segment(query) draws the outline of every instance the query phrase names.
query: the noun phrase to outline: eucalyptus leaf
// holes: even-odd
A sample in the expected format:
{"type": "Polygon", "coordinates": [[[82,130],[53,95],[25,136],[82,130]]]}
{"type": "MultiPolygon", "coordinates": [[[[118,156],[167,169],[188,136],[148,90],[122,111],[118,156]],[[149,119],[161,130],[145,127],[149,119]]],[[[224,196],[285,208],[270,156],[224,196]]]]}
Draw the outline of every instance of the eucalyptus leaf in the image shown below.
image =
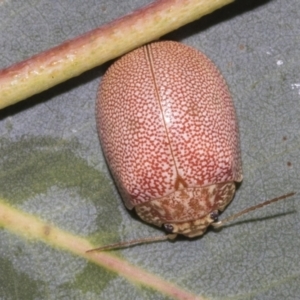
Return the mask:
{"type": "MultiPolygon", "coordinates": [[[[170,34],[164,38],[180,41],[201,50],[217,64],[226,80],[232,93],[240,128],[244,178],[233,201],[220,218],[224,218],[249,206],[293,191],[298,193],[291,198],[247,215],[218,231],[209,230],[202,238],[190,239],[180,238],[174,242],[153,243],[112,251],[111,255],[120,266],[120,272],[100,265],[63,247],[63,243],[54,245],[46,238],[37,239],[25,234],[25,228],[16,233],[2,220],[0,234],[0,299],[170,299],[165,293],[150,286],[154,279],[166,286],[200,299],[257,299],[261,300],[298,299],[300,292],[300,206],[299,202],[300,156],[299,142],[300,110],[300,40],[299,36],[300,4],[298,0],[246,1],[236,2],[170,34]],[[152,276],[149,285],[140,286],[139,280],[143,272],[152,276]],[[127,264],[138,273],[125,277],[123,267],[127,264]]],[[[163,231],[145,224],[125,209],[111,178],[101,151],[95,123],[95,102],[99,81],[107,68],[107,64],[13,106],[0,111],[0,204],[14,210],[14,216],[26,217],[29,223],[44,222],[50,226],[44,229],[54,228],[95,246],[150,236],[164,235],[163,231]]],[[[144,0],[123,2],[103,0],[79,1],[16,0],[0,2],[1,47],[0,68],[6,67],[128,13],[149,2],[144,0]]]]}

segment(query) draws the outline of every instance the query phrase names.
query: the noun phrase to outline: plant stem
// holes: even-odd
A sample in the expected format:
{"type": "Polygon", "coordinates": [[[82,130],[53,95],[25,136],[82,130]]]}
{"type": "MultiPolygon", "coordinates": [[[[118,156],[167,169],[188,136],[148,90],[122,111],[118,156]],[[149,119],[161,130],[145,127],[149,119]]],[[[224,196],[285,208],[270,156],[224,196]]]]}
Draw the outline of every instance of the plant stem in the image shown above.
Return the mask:
{"type": "Polygon", "coordinates": [[[31,58],[0,71],[0,109],[18,102],[38,93],[48,89],[60,83],[78,75],[105,62],[123,54],[135,48],[158,38],[223,6],[235,0],[161,0],[155,2],[128,15],[53,48],[34,56],[31,58]]]}
{"type": "Polygon", "coordinates": [[[120,275],[137,285],[141,285],[168,296],[173,299],[188,300],[204,300],[202,296],[197,296],[190,292],[156,275],[146,271],[142,268],[136,267],[120,257],[114,256],[109,253],[99,252],[87,253],[93,246],[85,239],[63,230],[60,228],[39,219],[35,216],[24,212],[7,204],[4,199],[0,198],[0,226],[8,231],[16,234],[28,241],[33,240],[44,242],[47,245],[62,251],[67,251],[73,254],[74,257],[83,258],[120,275]]]}

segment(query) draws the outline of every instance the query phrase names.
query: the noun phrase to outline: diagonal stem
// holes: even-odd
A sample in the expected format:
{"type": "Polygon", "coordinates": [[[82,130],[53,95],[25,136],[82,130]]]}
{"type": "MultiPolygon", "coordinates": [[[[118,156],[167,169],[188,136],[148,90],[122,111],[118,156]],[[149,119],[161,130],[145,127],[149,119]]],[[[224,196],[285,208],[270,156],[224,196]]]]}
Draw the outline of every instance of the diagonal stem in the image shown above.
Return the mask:
{"type": "Polygon", "coordinates": [[[234,1],[235,0],[157,0],[151,4],[128,15],[60,45],[37,55],[27,60],[0,71],[0,109],[18,102],[40,92],[48,89],[60,83],[78,75],[105,62],[123,54],[135,48],[160,37],[221,7],[234,1]]]}

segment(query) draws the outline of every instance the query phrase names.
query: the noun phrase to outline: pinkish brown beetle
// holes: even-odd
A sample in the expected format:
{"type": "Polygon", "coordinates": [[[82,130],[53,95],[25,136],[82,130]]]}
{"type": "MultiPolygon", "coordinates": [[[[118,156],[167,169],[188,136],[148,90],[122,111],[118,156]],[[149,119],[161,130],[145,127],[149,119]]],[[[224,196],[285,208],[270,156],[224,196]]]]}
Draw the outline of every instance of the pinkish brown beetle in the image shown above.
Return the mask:
{"type": "MultiPolygon", "coordinates": [[[[164,41],[152,43],[131,52],[115,62],[109,69],[102,80],[98,96],[96,116],[99,134],[104,153],[118,188],[127,208],[135,209],[140,218],[147,222],[164,228],[173,238],[180,234],[190,237],[200,236],[205,232],[208,226],[217,220],[219,211],[223,211],[231,201],[235,192],[235,183],[242,180],[242,174],[238,128],[233,103],[227,85],[217,68],[205,55],[190,47],[177,42],[164,41]]],[[[126,243],[117,245],[124,246],[126,243]]]]}

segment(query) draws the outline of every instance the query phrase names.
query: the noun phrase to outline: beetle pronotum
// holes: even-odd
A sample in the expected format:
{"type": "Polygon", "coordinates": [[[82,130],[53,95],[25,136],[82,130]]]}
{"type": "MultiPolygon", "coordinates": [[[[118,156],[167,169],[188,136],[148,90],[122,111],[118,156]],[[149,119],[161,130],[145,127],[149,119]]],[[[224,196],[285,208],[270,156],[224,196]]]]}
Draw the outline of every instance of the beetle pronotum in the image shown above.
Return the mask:
{"type": "MultiPolygon", "coordinates": [[[[121,195],[128,209],[135,209],[140,218],[147,222],[164,228],[168,234],[166,237],[154,239],[150,241],[170,238],[175,238],[177,234],[193,237],[202,235],[210,224],[222,224],[216,222],[218,215],[231,201],[235,192],[235,182],[242,181],[242,172],[238,128],[233,103],[227,85],[217,68],[206,56],[195,49],[177,42],[164,41],[152,43],[131,52],[115,62],[107,71],[101,83],[98,96],[96,116],[100,140],[107,161],[121,195]]],[[[129,242],[130,245],[137,242],[148,242],[148,238],[138,241],[129,242]]],[[[128,243],[120,243],[115,246],[126,246],[128,243]]],[[[110,249],[116,245],[109,245],[110,249]]]]}

